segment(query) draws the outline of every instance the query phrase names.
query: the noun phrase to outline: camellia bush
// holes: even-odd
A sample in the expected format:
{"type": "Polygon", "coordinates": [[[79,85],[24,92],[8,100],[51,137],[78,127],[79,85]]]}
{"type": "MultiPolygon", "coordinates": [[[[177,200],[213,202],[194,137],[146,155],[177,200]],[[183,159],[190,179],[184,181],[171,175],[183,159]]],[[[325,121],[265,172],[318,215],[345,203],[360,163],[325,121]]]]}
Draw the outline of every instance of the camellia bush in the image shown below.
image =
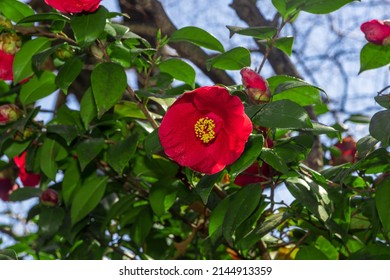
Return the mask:
{"type": "MultiPolygon", "coordinates": [[[[45,0],[49,12],[36,12],[28,4],[15,0],[1,0],[0,5],[0,171],[0,199],[7,203],[29,200],[33,205],[28,211],[26,220],[38,229],[21,234],[13,233],[9,225],[0,225],[0,232],[13,240],[12,246],[2,246],[0,257],[4,259],[26,258],[47,259],[390,259],[390,159],[388,147],[390,143],[390,99],[386,89],[371,89],[380,93],[374,99],[383,109],[373,115],[369,127],[370,134],[358,140],[337,124],[324,124],[317,121],[317,116],[327,112],[326,93],[320,88],[294,76],[276,75],[266,79],[260,75],[263,67],[274,54],[292,55],[293,37],[280,37],[282,29],[293,22],[301,12],[329,14],[354,0],[272,0],[280,19],[274,26],[226,27],[231,36],[253,37],[265,49],[262,64],[251,64],[252,53],[244,46],[228,49],[206,30],[190,25],[169,34],[159,29],[152,38],[143,38],[120,20],[128,15],[108,11],[98,0],[71,1],[45,0]],[[240,84],[200,84],[193,66],[179,54],[167,55],[171,44],[183,44],[197,50],[199,46],[213,55],[197,63],[206,69],[218,73],[225,71],[237,72],[243,80],[240,84]],[[80,110],[71,109],[66,102],[58,102],[51,113],[36,103],[45,97],[57,95],[65,98],[71,94],[75,96],[80,110]],[[292,203],[275,200],[275,193],[282,189],[295,197],[292,203]],[[52,114],[48,123],[39,119],[38,113],[52,114]]],[[[361,72],[390,64],[390,23],[379,18],[361,24],[361,30],[368,41],[361,51],[361,72]]]]}

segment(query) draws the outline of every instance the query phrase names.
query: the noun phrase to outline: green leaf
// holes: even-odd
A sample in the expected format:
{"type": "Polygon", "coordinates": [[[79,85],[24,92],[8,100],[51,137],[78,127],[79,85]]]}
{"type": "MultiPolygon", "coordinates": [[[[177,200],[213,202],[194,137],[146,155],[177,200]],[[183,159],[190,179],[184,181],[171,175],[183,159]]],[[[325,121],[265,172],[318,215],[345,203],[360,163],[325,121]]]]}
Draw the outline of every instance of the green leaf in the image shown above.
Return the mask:
{"type": "Polygon", "coordinates": [[[245,36],[249,36],[258,39],[270,39],[275,35],[277,31],[275,27],[262,26],[256,27],[246,27],[229,26],[225,26],[229,29],[230,33],[230,38],[235,34],[243,35],[245,36]]]}
{"type": "Polygon", "coordinates": [[[232,199],[232,196],[228,196],[219,203],[212,212],[210,217],[209,228],[209,235],[214,244],[221,236],[222,238],[222,227],[224,220],[224,218],[229,208],[230,203],[232,199]]]}
{"type": "Polygon", "coordinates": [[[390,94],[385,94],[387,95],[381,95],[375,96],[375,101],[381,106],[387,109],[390,109],[390,94]]]}
{"type": "Polygon", "coordinates": [[[319,219],[324,222],[326,222],[329,220],[332,207],[331,206],[331,202],[328,197],[326,190],[321,186],[313,182],[308,182],[302,179],[298,178],[290,178],[286,181],[286,185],[291,194],[304,206],[319,219]]]}
{"type": "Polygon", "coordinates": [[[306,131],[311,132],[316,135],[326,134],[330,136],[337,136],[337,137],[341,135],[341,132],[337,130],[332,127],[313,121],[312,122],[313,127],[311,128],[307,128],[299,129],[299,131],[306,131]]]}
{"type": "Polygon", "coordinates": [[[382,46],[370,43],[368,43],[361,49],[360,56],[360,67],[359,74],[367,70],[379,68],[388,65],[390,62],[390,46],[382,46]]]}
{"type": "Polygon", "coordinates": [[[69,207],[72,201],[73,201],[73,197],[77,190],[79,189],[81,181],[81,176],[78,165],[76,160],[72,158],[71,161],[66,169],[65,168],[64,177],[62,183],[62,195],[66,206],[69,207]]]}
{"type": "Polygon", "coordinates": [[[195,85],[195,78],[196,74],[194,69],[187,63],[179,59],[172,58],[162,62],[159,64],[159,68],[161,72],[166,73],[172,76],[174,79],[179,80],[184,82],[192,87],[196,86],[195,85]]]}
{"type": "Polygon", "coordinates": [[[41,51],[50,47],[51,41],[44,37],[40,37],[35,39],[28,41],[22,45],[21,49],[16,53],[13,65],[14,79],[15,84],[31,76],[34,72],[32,66],[32,57],[37,53],[41,51]]]}
{"type": "Polygon", "coordinates": [[[372,136],[383,143],[385,145],[389,145],[390,141],[390,110],[386,110],[375,113],[372,118],[369,127],[369,131],[371,135],[372,136]]]}
{"type": "Polygon", "coordinates": [[[76,151],[79,161],[81,169],[82,170],[101,152],[105,145],[105,143],[104,139],[100,138],[93,138],[91,139],[87,139],[82,142],[77,146],[76,151]]]}
{"type": "Polygon", "coordinates": [[[107,9],[101,5],[100,7],[96,12],[92,13],[78,14],[72,17],[70,24],[74,33],[76,39],[78,43],[82,46],[88,45],[96,40],[103,32],[106,24],[106,20],[108,13],[107,9]]]}
{"type": "Polygon", "coordinates": [[[297,253],[295,257],[296,260],[328,260],[327,256],[322,252],[320,250],[313,246],[302,246],[297,253]]]}
{"type": "Polygon", "coordinates": [[[371,118],[368,116],[360,114],[353,114],[349,116],[350,117],[346,119],[345,122],[349,121],[350,122],[361,124],[369,124],[371,118]]]}
{"type": "Polygon", "coordinates": [[[55,80],[56,83],[59,88],[66,94],[68,93],[68,89],[71,84],[73,83],[80,73],[82,69],[84,64],[80,59],[76,57],[69,58],[66,62],[60,69],[55,80]]]}
{"type": "Polygon", "coordinates": [[[271,166],[271,167],[280,172],[283,174],[284,174],[288,173],[289,169],[287,165],[285,160],[276,153],[273,149],[267,148],[263,148],[261,152],[261,159],[271,166]]]}
{"type": "Polygon", "coordinates": [[[364,157],[374,150],[375,146],[378,144],[378,140],[374,139],[372,136],[368,135],[358,140],[356,144],[358,153],[360,157],[364,157]]]}
{"type": "Polygon", "coordinates": [[[98,115],[99,118],[108,110],[120,100],[126,88],[127,84],[127,79],[126,74],[124,70],[120,65],[113,63],[103,63],[97,66],[96,66],[91,75],[91,81],[93,93],[97,107],[98,115]]]}
{"type": "Polygon", "coordinates": [[[93,175],[85,180],[78,191],[74,196],[71,207],[71,217],[72,225],[74,225],[86,216],[98,205],[104,194],[108,180],[108,177],[99,176],[93,175]]]}
{"type": "Polygon", "coordinates": [[[111,146],[110,147],[107,152],[107,162],[118,174],[122,175],[124,169],[128,164],[130,160],[134,155],[137,147],[138,141],[138,135],[133,135],[135,136],[130,137],[111,146]]]}
{"type": "Polygon", "coordinates": [[[308,115],[304,108],[296,103],[289,100],[279,100],[264,105],[260,105],[248,107],[246,111],[248,116],[252,119],[252,122],[256,125],[272,128],[287,128],[291,129],[310,128],[312,127],[312,125],[308,115]]]}
{"type": "Polygon", "coordinates": [[[328,14],[339,9],[345,5],[352,2],[357,1],[355,0],[302,0],[290,0],[287,4],[287,5],[288,10],[289,8],[294,7],[300,10],[315,14],[328,14]]]}
{"type": "Polygon", "coordinates": [[[302,106],[306,106],[316,104],[322,104],[320,93],[320,91],[325,92],[320,88],[316,87],[300,79],[288,76],[275,76],[268,79],[267,80],[269,84],[271,92],[273,92],[272,100],[274,101],[287,99],[292,101],[302,106]]]}
{"type": "Polygon", "coordinates": [[[207,175],[203,176],[196,186],[195,191],[200,197],[202,200],[203,204],[207,204],[209,196],[214,187],[216,183],[220,182],[223,177],[224,173],[223,171],[212,175],[207,175]]]}
{"type": "Polygon", "coordinates": [[[163,150],[163,148],[162,148],[158,134],[158,129],[156,129],[148,135],[145,139],[144,146],[144,148],[148,156],[150,156],[163,150]]]}
{"type": "Polygon", "coordinates": [[[65,140],[68,146],[69,146],[74,139],[78,136],[79,132],[75,126],[58,124],[60,125],[48,125],[47,128],[47,132],[50,133],[56,134],[58,135],[65,140]]]}
{"type": "Polygon", "coordinates": [[[146,119],[145,115],[137,104],[137,103],[129,101],[120,101],[119,103],[115,104],[114,111],[117,114],[122,117],[134,118],[141,119],[146,119]]]}
{"type": "Polygon", "coordinates": [[[177,195],[176,196],[177,190],[177,186],[171,183],[166,184],[168,183],[164,181],[160,181],[152,186],[149,196],[149,201],[152,209],[155,214],[159,217],[163,216],[172,206],[175,203],[177,195]]]}
{"type": "Polygon", "coordinates": [[[375,199],[375,203],[378,213],[381,222],[385,231],[388,233],[390,232],[390,205],[389,201],[390,193],[390,177],[386,177],[376,188],[375,199]]]}
{"type": "Polygon", "coordinates": [[[275,47],[281,50],[289,56],[293,55],[292,54],[292,50],[294,41],[294,37],[290,36],[288,37],[278,38],[275,42],[275,47]]]}
{"type": "Polygon", "coordinates": [[[138,246],[142,246],[149,233],[152,228],[153,224],[153,213],[150,207],[144,206],[142,210],[139,215],[137,215],[136,219],[130,231],[130,237],[138,246]]]}
{"type": "Polygon", "coordinates": [[[41,234],[50,236],[55,234],[58,231],[62,224],[65,216],[65,212],[62,208],[56,207],[41,207],[39,215],[39,219],[38,223],[40,231],[40,235],[41,234]]]}
{"type": "Polygon", "coordinates": [[[212,67],[224,70],[239,70],[245,67],[250,66],[251,62],[251,58],[250,51],[243,47],[237,47],[212,58],[207,61],[207,69],[211,69],[212,67]]]}
{"type": "Polygon", "coordinates": [[[231,199],[225,216],[223,222],[222,229],[223,235],[228,242],[232,244],[233,236],[235,231],[255,210],[260,203],[261,199],[262,188],[257,184],[253,184],[244,187],[237,192],[233,194],[231,199]]]}
{"type": "Polygon", "coordinates": [[[0,3],[0,10],[3,15],[9,19],[15,22],[18,22],[24,18],[30,16],[34,14],[34,10],[28,5],[20,1],[14,0],[1,0],[0,3]]]}
{"type": "Polygon", "coordinates": [[[243,154],[231,165],[230,169],[230,173],[232,177],[234,177],[245,170],[250,166],[252,165],[259,155],[263,147],[263,144],[264,140],[263,136],[259,134],[260,135],[252,135],[249,139],[245,146],[245,148],[243,154]]]}
{"type": "Polygon", "coordinates": [[[31,198],[40,197],[40,196],[42,192],[41,190],[36,188],[27,187],[25,188],[21,188],[17,189],[10,194],[9,199],[11,201],[22,201],[27,200],[31,198]]]}
{"type": "Polygon", "coordinates": [[[16,252],[14,250],[6,249],[2,249],[4,250],[0,250],[0,260],[18,260],[18,258],[16,252]]]}
{"type": "Polygon", "coordinates": [[[56,13],[39,13],[41,14],[37,14],[25,17],[19,21],[18,20],[18,24],[34,22],[49,21],[63,21],[67,22],[70,21],[70,18],[62,14],[56,13]]]}
{"type": "Polygon", "coordinates": [[[65,158],[68,154],[65,148],[52,138],[46,137],[41,148],[40,167],[44,174],[51,180],[55,180],[58,170],[58,166],[56,162],[57,161],[65,158]]]}
{"type": "Polygon", "coordinates": [[[206,31],[200,28],[192,26],[188,26],[177,30],[173,33],[170,39],[170,42],[186,41],[196,45],[202,47],[220,52],[224,52],[224,48],[222,44],[212,35],[206,31]]]}
{"type": "Polygon", "coordinates": [[[55,50],[62,48],[68,44],[66,43],[62,43],[48,48],[44,50],[39,52],[32,57],[33,68],[36,72],[36,70],[41,70],[45,69],[45,64],[50,57],[57,51],[55,50]]]}
{"type": "Polygon", "coordinates": [[[51,72],[45,71],[39,76],[35,76],[26,83],[22,85],[20,96],[20,100],[22,104],[26,105],[30,104],[47,96],[51,94],[57,90],[57,87],[55,83],[55,75],[51,72]]]}
{"type": "Polygon", "coordinates": [[[85,129],[88,129],[90,122],[97,116],[97,112],[96,103],[93,94],[91,86],[85,93],[81,100],[80,105],[80,115],[85,129]]]}

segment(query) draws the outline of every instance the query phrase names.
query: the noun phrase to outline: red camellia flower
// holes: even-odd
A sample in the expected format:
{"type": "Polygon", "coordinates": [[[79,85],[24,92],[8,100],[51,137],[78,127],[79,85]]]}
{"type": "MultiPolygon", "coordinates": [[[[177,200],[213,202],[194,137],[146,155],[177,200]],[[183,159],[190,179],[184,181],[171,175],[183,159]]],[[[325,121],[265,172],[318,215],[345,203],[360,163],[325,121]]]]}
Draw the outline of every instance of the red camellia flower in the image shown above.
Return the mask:
{"type": "Polygon", "coordinates": [[[240,73],[242,77],[242,82],[244,86],[249,97],[257,103],[262,102],[268,102],[270,99],[271,94],[269,88],[268,82],[264,79],[256,72],[247,67],[246,67],[242,69],[241,69],[240,73]]]}
{"type": "Polygon", "coordinates": [[[9,196],[12,192],[13,191],[18,188],[18,185],[13,183],[11,179],[7,178],[0,178],[0,199],[4,201],[8,201],[9,200],[9,196]]]}
{"type": "Polygon", "coordinates": [[[386,20],[377,20],[375,19],[370,21],[366,22],[361,25],[361,31],[365,34],[365,38],[370,42],[374,44],[381,45],[390,45],[390,21],[386,20]]]}
{"type": "Polygon", "coordinates": [[[244,107],[239,98],[235,96],[231,96],[225,88],[218,86],[205,86],[185,93],[175,101],[173,105],[169,108],[162,122],[158,132],[161,143],[167,156],[182,165],[202,173],[211,174],[217,173],[236,160],[242,154],[245,145],[252,130],[252,123],[244,111],[244,107]]]}
{"type": "Polygon", "coordinates": [[[27,155],[26,151],[19,156],[14,157],[14,161],[16,165],[19,169],[19,175],[18,175],[21,181],[25,187],[33,187],[39,184],[41,178],[40,174],[30,173],[26,171],[25,165],[26,155],[27,155]]]}
{"type": "Polygon", "coordinates": [[[45,3],[61,12],[68,13],[80,13],[84,12],[91,13],[95,11],[99,8],[101,0],[45,0],[45,3]]]}
{"type": "Polygon", "coordinates": [[[0,79],[12,81],[13,79],[13,73],[12,66],[13,68],[14,55],[6,53],[2,50],[0,50],[0,79]]]}
{"type": "Polygon", "coordinates": [[[335,144],[334,147],[340,150],[340,155],[332,155],[331,158],[331,164],[334,165],[338,165],[346,163],[351,163],[355,161],[355,155],[357,151],[356,144],[355,140],[350,136],[346,136],[342,141],[335,144]]]}

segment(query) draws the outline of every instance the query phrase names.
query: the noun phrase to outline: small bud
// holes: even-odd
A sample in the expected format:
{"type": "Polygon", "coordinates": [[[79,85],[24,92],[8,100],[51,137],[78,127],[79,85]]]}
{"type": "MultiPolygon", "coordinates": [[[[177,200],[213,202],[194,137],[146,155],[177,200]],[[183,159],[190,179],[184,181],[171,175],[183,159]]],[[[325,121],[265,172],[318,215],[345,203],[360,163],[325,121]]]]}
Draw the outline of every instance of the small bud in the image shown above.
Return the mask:
{"type": "Polygon", "coordinates": [[[93,56],[99,60],[102,60],[104,56],[104,54],[102,50],[97,46],[96,45],[92,45],[90,48],[90,50],[93,56]]]}
{"type": "Polygon", "coordinates": [[[4,33],[0,34],[0,50],[4,51],[5,53],[13,55],[15,54],[19,51],[22,44],[21,38],[16,34],[12,33],[4,33]]]}
{"type": "Polygon", "coordinates": [[[256,103],[262,103],[269,102],[271,95],[269,88],[268,82],[264,79],[256,72],[247,67],[241,69],[240,73],[242,77],[242,82],[245,88],[246,88],[246,92],[251,99],[256,103]]]}
{"type": "Polygon", "coordinates": [[[8,104],[0,106],[0,125],[8,124],[9,123],[15,121],[21,117],[22,116],[22,112],[21,111],[16,105],[12,104],[8,104]]]}
{"type": "Polygon", "coordinates": [[[374,20],[369,21],[362,24],[360,28],[361,30],[365,35],[366,40],[374,44],[387,46],[385,45],[390,45],[390,21],[388,20],[378,20],[374,19],[374,20]]]}
{"type": "Polygon", "coordinates": [[[41,193],[40,200],[43,205],[50,207],[54,207],[58,205],[59,198],[58,200],[58,194],[55,190],[51,189],[47,189],[41,193]]]}
{"type": "Polygon", "coordinates": [[[5,29],[10,29],[12,28],[12,24],[11,21],[3,16],[0,15],[0,30],[5,29]]]}

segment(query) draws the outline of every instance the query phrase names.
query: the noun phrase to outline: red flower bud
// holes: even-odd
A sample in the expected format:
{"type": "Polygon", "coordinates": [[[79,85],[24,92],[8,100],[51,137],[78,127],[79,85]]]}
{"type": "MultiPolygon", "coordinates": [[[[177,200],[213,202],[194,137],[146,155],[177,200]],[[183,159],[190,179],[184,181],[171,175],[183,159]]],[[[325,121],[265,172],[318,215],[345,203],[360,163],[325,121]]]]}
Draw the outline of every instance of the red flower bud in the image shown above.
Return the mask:
{"type": "Polygon", "coordinates": [[[386,20],[377,20],[375,19],[370,21],[366,22],[361,25],[361,31],[365,34],[365,38],[370,42],[374,44],[381,45],[390,45],[390,21],[386,20]]]}
{"type": "Polygon", "coordinates": [[[7,124],[11,122],[15,121],[20,118],[22,114],[20,110],[16,105],[12,104],[8,104],[0,106],[0,125],[7,124]]]}
{"type": "Polygon", "coordinates": [[[0,34],[0,50],[4,51],[5,53],[13,55],[15,54],[19,51],[22,44],[21,38],[16,34],[12,33],[4,33],[0,34]]]}
{"type": "Polygon", "coordinates": [[[47,189],[41,193],[40,200],[43,205],[50,207],[54,207],[58,205],[59,198],[58,200],[58,194],[55,190],[51,189],[47,189]]]}
{"type": "Polygon", "coordinates": [[[269,102],[271,95],[269,88],[268,82],[264,79],[256,72],[247,67],[246,67],[242,69],[241,69],[240,73],[242,77],[242,82],[244,86],[249,97],[256,103],[269,102]]]}
{"type": "Polygon", "coordinates": [[[346,163],[351,163],[355,161],[355,155],[357,151],[356,144],[355,140],[350,136],[346,136],[342,141],[335,144],[334,147],[340,151],[340,155],[331,155],[331,162],[329,162],[333,165],[338,165],[346,163]]]}
{"type": "Polygon", "coordinates": [[[10,178],[0,178],[0,199],[4,201],[8,201],[9,200],[9,196],[12,192],[18,188],[18,185],[13,182],[10,178]]]}
{"type": "Polygon", "coordinates": [[[95,11],[99,8],[101,0],[45,0],[45,3],[61,12],[66,13],[80,13],[84,12],[91,13],[95,11]]]}

